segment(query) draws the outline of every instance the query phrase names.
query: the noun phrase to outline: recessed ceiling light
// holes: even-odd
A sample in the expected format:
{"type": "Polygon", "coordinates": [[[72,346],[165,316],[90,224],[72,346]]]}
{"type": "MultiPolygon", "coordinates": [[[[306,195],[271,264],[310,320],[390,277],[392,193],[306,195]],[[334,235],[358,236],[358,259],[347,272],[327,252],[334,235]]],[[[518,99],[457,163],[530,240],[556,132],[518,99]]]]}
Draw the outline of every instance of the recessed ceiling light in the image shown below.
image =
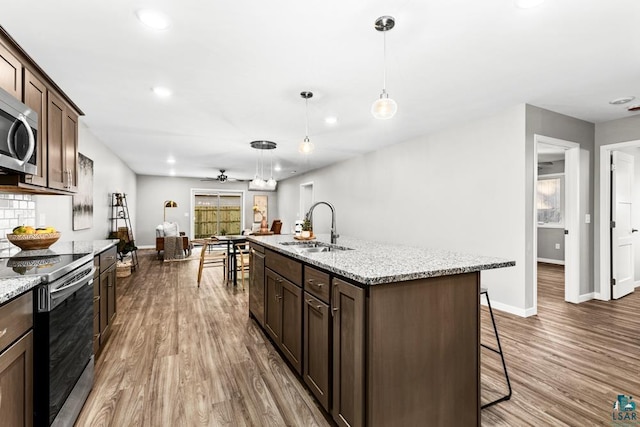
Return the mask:
{"type": "Polygon", "coordinates": [[[517,7],[522,9],[526,9],[533,8],[539,6],[544,3],[544,0],[515,0],[514,2],[517,7]]]}
{"type": "Polygon", "coordinates": [[[333,116],[329,116],[325,118],[325,123],[329,125],[333,125],[337,123],[338,120],[337,117],[333,116]]]}
{"type": "Polygon", "coordinates": [[[619,98],[609,101],[610,104],[615,105],[621,105],[630,102],[636,98],[633,96],[626,96],[628,97],[623,97],[619,98]]]}
{"type": "Polygon", "coordinates": [[[167,29],[170,25],[170,21],[168,17],[163,13],[155,10],[149,9],[141,9],[136,12],[137,18],[146,26],[155,30],[163,30],[167,29]]]}
{"type": "Polygon", "coordinates": [[[278,172],[282,170],[281,166],[280,165],[276,165],[275,167],[274,165],[274,171],[278,172]]]}
{"type": "Polygon", "coordinates": [[[172,91],[167,88],[157,86],[159,87],[153,87],[152,90],[157,96],[162,97],[168,97],[172,95],[172,91]]]}
{"type": "Polygon", "coordinates": [[[170,171],[169,169],[169,175],[171,176],[175,176],[176,174],[175,170],[171,169],[170,171]]]}
{"type": "Polygon", "coordinates": [[[167,163],[170,164],[175,164],[176,162],[175,158],[171,157],[170,157],[167,159],[167,163]]]}

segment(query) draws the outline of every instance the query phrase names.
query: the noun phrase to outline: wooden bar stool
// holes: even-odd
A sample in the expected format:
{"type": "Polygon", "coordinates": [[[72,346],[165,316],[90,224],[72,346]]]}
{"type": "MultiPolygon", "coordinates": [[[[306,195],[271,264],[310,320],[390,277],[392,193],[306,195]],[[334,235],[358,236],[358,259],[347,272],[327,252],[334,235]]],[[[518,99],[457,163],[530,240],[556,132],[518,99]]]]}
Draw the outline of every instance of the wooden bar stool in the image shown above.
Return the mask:
{"type": "Polygon", "coordinates": [[[498,348],[497,349],[481,343],[481,346],[496,353],[500,355],[507,384],[508,388],[508,394],[493,401],[487,403],[481,406],[481,409],[483,409],[503,401],[509,400],[512,394],[512,390],[502,349],[491,305],[489,297],[487,288],[482,287],[480,290],[480,298],[484,294],[486,298],[488,307],[490,314],[498,348]]]}
{"type": "Polygon", "coordinates": [[[225,278],[227,270],[227,252],[220,250],[209,250],[209,245],[216,245],[220,244],[220,240],[213,238],[209,239],[202,239],[194,240],[195,243],[200,243],[203,245],[201,250],[197,281],[198,287],[200,287],[203,269],[206,267],[210,267],[223,266],[223,278],[225,278]]]}

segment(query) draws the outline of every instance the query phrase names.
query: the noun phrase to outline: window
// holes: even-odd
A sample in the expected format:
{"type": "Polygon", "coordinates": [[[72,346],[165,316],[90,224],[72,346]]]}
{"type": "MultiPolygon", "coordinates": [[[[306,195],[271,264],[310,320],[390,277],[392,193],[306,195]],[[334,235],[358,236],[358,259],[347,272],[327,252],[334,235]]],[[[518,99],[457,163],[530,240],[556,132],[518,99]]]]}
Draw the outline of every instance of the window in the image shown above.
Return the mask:
{"type": "Polygon", "coordinates": [[[563,226],[564,222],[564,175],[540,176],[537,185],[537,220],[539,225],[558,226],[563,226]]]}

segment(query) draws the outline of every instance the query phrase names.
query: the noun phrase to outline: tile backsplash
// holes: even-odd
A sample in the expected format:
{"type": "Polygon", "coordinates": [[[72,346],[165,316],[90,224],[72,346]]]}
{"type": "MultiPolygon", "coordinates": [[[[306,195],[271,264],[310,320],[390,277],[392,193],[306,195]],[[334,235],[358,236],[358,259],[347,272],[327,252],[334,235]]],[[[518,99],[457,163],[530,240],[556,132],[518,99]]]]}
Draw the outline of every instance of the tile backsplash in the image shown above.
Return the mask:
{"type": "Polygon", "coordinates": [[[35,202],[32,195],[28,194],[20,194],[0,193],[0,249],[7,247],[11,244],[6,240],[6,235],[12,232],[13,228],[19,225],[25,225],[36,226],[36,213],[35,202]]]}

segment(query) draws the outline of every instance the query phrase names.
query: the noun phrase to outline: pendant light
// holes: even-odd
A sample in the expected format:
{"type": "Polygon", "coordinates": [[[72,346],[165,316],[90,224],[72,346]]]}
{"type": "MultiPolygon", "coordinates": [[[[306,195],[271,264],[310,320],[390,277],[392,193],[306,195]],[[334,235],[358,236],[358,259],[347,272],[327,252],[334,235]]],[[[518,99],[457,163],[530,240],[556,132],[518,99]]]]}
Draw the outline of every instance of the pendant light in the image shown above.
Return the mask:
{"type": "Polygon", "coordinates": [[[264,150],[274,150],[277,145],[275,142],[263,140],[258,140],[250,142],[250,146],[255,149],[260,150],[259,158],[256,163],[256,172],[253,180],[249,184],[249,190],[266,191],[275,191],[278,182],[273,178],[273,166],[272,153],[271,156],[271,165],[270,178],[267,180],[264,179],[264,160],[263,156],[264,150]]]}
{"type": "Polygon", "coordinates": [[[383,33],[383,88],[379,98],[372,105],[371,111],[374,117],[378,119],[388,119],[394,116],[397,111],[397,104],[393,99],[389,98],[386,89],[386,32],[392,29],[395,24],[395,19],[390,16],[381,16],[375,22],[375,29],[383,33]]]}
{"type": "Polygon", "coordinates": [[[299,94],[305,100],[306,118],[306,131],[304,140],[300,143],[298,151],[303,154],[310,154],[314,149],[314,144],[310,142],[308,135],[309,134],[308,119],[308,99],[312,97],[313,93],[309,91],[304,91],[299,94]]]}

